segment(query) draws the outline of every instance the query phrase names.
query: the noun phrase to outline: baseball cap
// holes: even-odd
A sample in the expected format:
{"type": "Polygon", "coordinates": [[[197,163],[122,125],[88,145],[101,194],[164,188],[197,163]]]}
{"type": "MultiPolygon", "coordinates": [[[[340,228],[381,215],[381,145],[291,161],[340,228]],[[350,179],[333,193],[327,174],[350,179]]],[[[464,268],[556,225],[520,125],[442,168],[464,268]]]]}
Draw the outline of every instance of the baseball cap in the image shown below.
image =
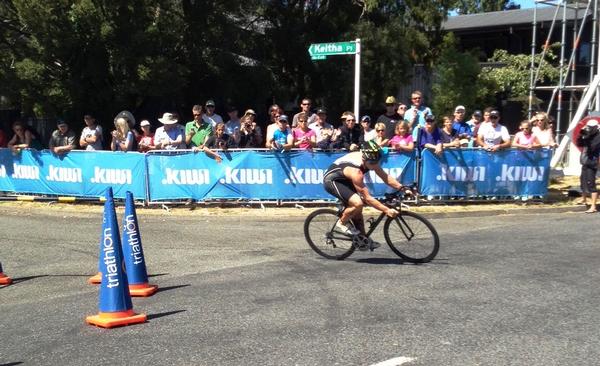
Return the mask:
{"type": "Polygon", "coordinates": [[[213,107],[215,106],[215,102],[212,100],[208,100],[207,102],[206,100],[205,106],[213,106],[213,107]]]}
{"type": "Polygon", "coordinates": [[[456,107],[454,111],[455,113],[461,111],[465,112],[463,111],[465,111],[465,107],[463,105],[460,105],[456,106],[456,107]]]}
{"type": "Polygon", "coordinates": [[[325,108],[319,108],[316,113],[317,114],[327,114],[327,112],[325,108]]]}
{"type": "Polygon", "coordinates": [[[66,125],[67,125],[67,123],[64,119],[60,118],[58,119],[57,120],[57,126],[66,125]]]}
{"type": "Polygon", "coordinates": [[[480,117],[482,117],[482,112],[480,110],[476,110],[473,112],[473,116],[480,117]]]}
{"type": "Polygon", "coordinates": [[[278,119],[278,121],[284,122],[288,122],[288,116],[283,114],[284,115],[280,115],[278,119]]]}
{"type": "Polygon", "coordinates": [[[361,118],[361,122],[366,121],[371,121],[371,117],[367,115],[365,115],[361,118]]]}
{"type": "Polygon", "coordinates": [[[142,122],[141,120],[140,126],[142,127],[146,126],[150,126],[150,122],[147,120],[143,120],[142,122]]]}
{"type": "Polygon", "coordinates": [[[490,116],[499,116],[499,112],[497,110],[493,110],[490,112],[490,116]]]}
{"type": "Polygon", "coordinates": [[[588,121],[587,120],[586,126],[590,127],[594,127],[599,125],[599,124],[598,120],[592,119],[588,121]]]}
{"type": "Polygon", "coordinates": [[[435,121],[435,116],[431,114],[427,114],[429,115],[425,116],[425,121],[435,121]]]}
{"type": "Polygon", "coordinates": [[[385,101],[386,104],[395,104],[396,102],[396,100],[394,96],[388,96],[385,101]]]}
{"type": "Polygon", "coordinates": [[[245,111],[244,115],[256,115],[256,113],[253,109],[249,109],[245,111]]]}

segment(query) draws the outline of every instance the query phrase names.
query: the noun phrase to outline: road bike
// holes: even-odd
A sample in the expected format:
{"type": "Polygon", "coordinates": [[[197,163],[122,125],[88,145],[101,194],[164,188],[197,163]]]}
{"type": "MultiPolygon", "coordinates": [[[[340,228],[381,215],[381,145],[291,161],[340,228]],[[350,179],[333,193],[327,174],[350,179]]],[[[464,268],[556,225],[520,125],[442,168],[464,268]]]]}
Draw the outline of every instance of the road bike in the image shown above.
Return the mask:
{"type": "MultiPolygon", "coordinates": [[[[382,213],[376,219],[372,217],[365,221],[368,226],[366,235],[359,234],[352,236],[336,231],[335,225],[345,208],[342,204],[338,210],[332,209],[318,209],[309,214],[304,223],[304,232],[307,242],[314,251],[325,258],[343,260],[352,254],[356,249],[363,250],[372,250],[379,245],[371,239],[371,235],[383,220],[387,218],[384,223],[383,232],[386,242],[393,252],[409,263],[426,263],[435,258],[439,249],[439,236],[433,225],[424,217],[414,212],[406,210],[406,206],[402,204],[404,193],[397,192],[390,194],[386,194],[384,198],[378,200],[388,207],[396,209],[400,214],[395,218],[391,218],[382,213]]],[[[349,225],[353,225],[350,220],[349,225]]]]}

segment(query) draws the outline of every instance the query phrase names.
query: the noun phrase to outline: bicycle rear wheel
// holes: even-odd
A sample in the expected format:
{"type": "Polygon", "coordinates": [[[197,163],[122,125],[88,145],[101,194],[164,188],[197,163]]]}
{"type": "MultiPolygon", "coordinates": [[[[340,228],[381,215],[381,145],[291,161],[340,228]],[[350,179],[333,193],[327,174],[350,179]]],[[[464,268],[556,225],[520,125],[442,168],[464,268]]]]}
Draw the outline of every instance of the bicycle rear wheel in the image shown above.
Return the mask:
{"type": "Polygon", "coordinates": [[[437,232],[431,223],[423,217],[413,212],[407,211],[402,211],[398,217],[387,219],[384,226],[384,235],[387,243],[393,252],[405,260],[414,263],[425,263],[430,261],[436,256],[439,249],[439,238],[437,232]]]}
{"type": "Polygon", "coordinates": [[[335,224],[339,218],[337,211],[330,209],[320,209],[311,213],[306,219],[304,225],[304,231],[305,237],[308,243],[313,250],[320,255],[326,258],[331,259],[343,260],[353,253],[355,249],[352,238],[343,234],[335,232],[333,229],[335,224]]]}

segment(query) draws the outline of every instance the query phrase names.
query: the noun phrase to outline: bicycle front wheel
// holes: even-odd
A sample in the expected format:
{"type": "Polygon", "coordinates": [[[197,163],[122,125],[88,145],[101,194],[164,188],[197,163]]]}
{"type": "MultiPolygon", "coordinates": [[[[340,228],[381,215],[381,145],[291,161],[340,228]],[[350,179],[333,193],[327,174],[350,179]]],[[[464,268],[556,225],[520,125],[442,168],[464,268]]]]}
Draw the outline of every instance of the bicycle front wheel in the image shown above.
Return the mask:
{"type": "Polygon", "coordinates": [[[437,232],[431,223],[426,219],[418,214],[408,211],[402,211],[398,217],[387,219],[384,226],[384,235],[387,243],[393,252],[408,262],[417,263],[425,263],[430,261],[436,256],[439,249],[439,238],[437,232]]]}
{"type": "Polygon", "coordinates": [[[313,250],[320,255],[326,258],[331,259],[343,260],[354,252],[355,248],[352,241],[352,238],[340,233],[335,232],[333,229],[339,217],[336,210],[329,209],[320,209],[311,213],[304,222],[304,231],[305,237],[308,243],[313,250]]]}

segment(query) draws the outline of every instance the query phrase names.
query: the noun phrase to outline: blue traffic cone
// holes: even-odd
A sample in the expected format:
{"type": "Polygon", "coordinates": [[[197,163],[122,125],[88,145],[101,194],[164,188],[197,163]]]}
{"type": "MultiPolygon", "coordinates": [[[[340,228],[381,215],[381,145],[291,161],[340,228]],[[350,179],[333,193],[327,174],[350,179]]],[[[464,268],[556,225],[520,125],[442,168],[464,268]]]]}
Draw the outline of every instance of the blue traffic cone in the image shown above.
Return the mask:
{"type": "Polygon", "coordinates": [[[123,258],[119,232],[114,203],[112,188],[108,188],[106,192],[106,199],[104,218],[107,222],[103,223],[101,265],[102,281],[100,289],[99,310],[99,314],[86,317],[86,323],[106,328],[145,322],[147,318],[145,314],[137,314],[133,313],[131,298],[129,293],[127,276],[123,269],[123,258]]]}
{"type": "Polygon", "coordinates": [[[141,237],[134,202],[133,194],[129,190],[126,194],[125,212],[122,225],[123,229],[122,238],[122,245],[125,265],[127,276],[129,283],[129,291],[132,296],[140,296],[145,297],[153,295],[158,289],[157,285],[148,284],[148,276],[144,256],[141,237]]]}
{"type": "Polygon", "coordinates": [[[0,263],[0,285],[9,285],[12,283],[12,279],[3,273],[3,270],[1,262],[0,263]]]}

